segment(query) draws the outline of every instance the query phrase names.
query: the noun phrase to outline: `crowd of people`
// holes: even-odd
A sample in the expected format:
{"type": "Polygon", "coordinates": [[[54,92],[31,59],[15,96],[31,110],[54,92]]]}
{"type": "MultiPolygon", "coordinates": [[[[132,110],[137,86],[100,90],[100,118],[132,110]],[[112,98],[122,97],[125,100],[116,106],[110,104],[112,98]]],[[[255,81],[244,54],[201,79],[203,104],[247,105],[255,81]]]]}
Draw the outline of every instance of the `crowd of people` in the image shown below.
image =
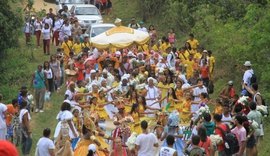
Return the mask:
{"type": "MultiPolygon", "coordinates": [[[[66,88],[62,104],[56,119],[58,123],[55,129],[46,128],[36,147],[36,155],[41,156],[53,155],[62,156],[153,156],[157,155],[164,156],[188,155],[195,156],[212,155],[227,156],[233,155],[240,156],[257,156],[257,146],[264,134],[263,129],[263,116],[268,114],[263,97],[258,90],[258,84],[250,60],[243,63],[246,70],[243,76],[242,89],[239,93],[234,87],[234,82],[230,80],[226,86],[220,93],[216,100],[210,98],[209,94],[213,93],[213,86],[215,66],[215,58],[212,54],[212,51],[201,46],[193,34],[189,34],[188,38],[184,44],[178,43],[176,34],[173,29],[160,39],[157,31],[152,24],[148,29],[144,27],[142,22],[138,23],[134,17],[128,27],[149,33],[150,38],[149,44],[132,46],[120,49],[115,48],[105,49],[98,49],[91,46],[88,35],[84,35],[80,30],[77,19],[64,13],[54,17],[54,25],[50,16],[51,10],[42,21],[37,18],[35,22],[35,31],[42,31],[36,34],[37,46],[39,46],[40,33],[42,34],[44,54],[51,55],[49,60],[38,66],[34,74],[31,83],[35,91],[34,97],[28,94],[27,88],[23,86],[18,96],[8,105],[0,104],[0,138],[11,140],[21,138],[21,146],[23,155],[29,155],[32,144],[32,129],[36,128],[31,126],[31,112],[44,113],[44,101],[52,94],[58,94],[61,87],[66,88]],[[50,43],[58,47],[55,54],[50,54],[50,43]],[[21,132],[20,137],[14,132],[15,126],[21,132]],[[50,42],[52,30],[54,42],[50,42]],[[107,127],[111,121],[113,127],[107,127]],[[32,106],[32,101],[35,101],[35,107],[32,106]],[[177,45],[183,45],[180,49],[177,45]],[[211,112],[209,107],[214,108],[211,112]]],[[[30,37],[26,35],[27,43],[30,37]]],[[[4,96],[0,95],[0,102],[4,96]]]]}

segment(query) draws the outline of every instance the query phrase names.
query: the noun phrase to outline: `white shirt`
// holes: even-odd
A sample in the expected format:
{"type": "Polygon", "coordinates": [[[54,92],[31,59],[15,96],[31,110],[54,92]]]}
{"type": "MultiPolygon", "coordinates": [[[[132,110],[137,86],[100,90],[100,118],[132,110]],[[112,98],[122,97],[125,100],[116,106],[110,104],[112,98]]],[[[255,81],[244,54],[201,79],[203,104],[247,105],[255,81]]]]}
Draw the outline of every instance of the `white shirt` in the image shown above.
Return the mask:
{"type": "Polygon", "coordinates": [[[53,20],[50,18],[45,17],[43,20],[43,25],[44,27],[45,23],[49,24],[50,28],[51,26],[52,28],[53,20]]]}
{"type": "Polygon", "coordinates": [[[68,98],[67,99],[71,101],[72,99],[73,101],[74,93],[72,92],[68,89],[67,91],[66,89],[65,95],[68,95],[68,98]]]}
{"type": "Polygon", "coordinates": [[[51,68],[47,69],[49,70],[44,70],[45,75],[46,73],[46,78],[48,79],[52,79],[53,77],[53,73],[51,68]]]}
{"type": "Polygon", "coordinates": [[[174,53],[172,52],[170,52],[167,57],[167,61],[170,68],[175,67],[175,62],[176,64],[175,60],[176,61],[175,59],[176,57],[174,53]]]}
{"type": "Polygon", "coordinates": [[[55,147],[53,141],[48,138],[44,137],[40,138],[37,144],[37,148],[38,156],[51,156],[49,152],[49,150],[51,150],[55,149],[55,147]]]}
{"type": "Polygon", "coordinates": [[[228,117],[224,116],[224,114],[222,114],[222,118],[221,121],[226,124],[229,125],[230,125],[230,123],[232,120],[232,118],[230,114],[229,115],[228,117]]]}
{"type": "MultiPolygon", "coordinates": [[[[198,87],[194,88],[193,91],[193,96],[195,97],[194,100],[194,101],[198,102],[196,101],[200,101],[200,94],[203,93],[208,93],[207,90],[207,89],[204,85],[202,88],[198,87]]],[[[192,104],[191,107],[191,112],[197,112],[195,111],[199,110],[199,104],[192,104]]]]}
{"type": "Polygon", "coordinates": [[[139,27],[137,30],[145,32],[149,32],[148,31],[145,27],[139,27]]]}
{"type": "Polygon", "coordinates": [[[70,30],[72,29],[71,25],[65,26],[67,25],[63,25],[61,29],[61,34],[62,32],[63,36],[68,35],[66,36],[71,36],[72,31],[70,30]]]}
{"type": "Polygon", "coordinates": [[[254,73],[253,69],[248,69],[250,70],[246,70],[243,76],[243,82],[249,86],[252,85],[250,83],[252,82],[250,82],[252,75],[253,73],[254,75],[254,73]]]}
{"type": "Polygon", "coordinates": [[[44,27],[42,30],[43,39],[46,40],[50,39],[50,29],[46,29],[44,27]]]}
{"type": "Polygon", "coordinates": [[[61,19],[57,19],[59,20],[55,21],[53,31],[59,31],[59,30],[63,24],[63,20],[61,19]]]}
{"type": "Polygon", "coordinates": [[[28,22],[26,24],[25,22],[24,32],[26,33],[30,33],[32,28],[34,27],[28,22]]]}
{"type": "Polygon", "coordinates": [[[168,63],[166,62],[164,62],[166,63],[159,61],[156,66],[158,68],[165,68],[169,67],[168,63]]]}
{"type": "Polygon", "coordinates": [[[6,127],[6,122],[4,116],[5,118],[4,113],[7,109],[7,106],[2,103],[0,103],[0,129],[5,129],[6,127]]]}
{"type": "Polygon", "coordinates": [[[34,23],[35,32],[36,31],[42,30],[42,23],[41,22],[36,20],[34,23]]]}
{"type": "Polygon", "coordinates": [[[154,144],[158,143],[158,140],[156,136],[152,133],[145,134],[143,133],[139,135],[138,135],[135,142],[136,143],[134,144],[139,146],[138,155],[139,156],[154,156],[155,154],[156,148],[155,150],[154,144]]]}
{"type": "Polygon", "coordinates": [[[31,120],[30,114],[29,113],[27,109],[22,109],[20,112],[19,117],[19,121],[21,124],[23,120],[23,116],[27,113],[28,113],[28,119],[31,120]]]}
{"type": "Polygon", "coordinates": [[[175,149],[168,147],[162,147],[160,150],[159,156],[173,156],[176,151],[175,149]]]}

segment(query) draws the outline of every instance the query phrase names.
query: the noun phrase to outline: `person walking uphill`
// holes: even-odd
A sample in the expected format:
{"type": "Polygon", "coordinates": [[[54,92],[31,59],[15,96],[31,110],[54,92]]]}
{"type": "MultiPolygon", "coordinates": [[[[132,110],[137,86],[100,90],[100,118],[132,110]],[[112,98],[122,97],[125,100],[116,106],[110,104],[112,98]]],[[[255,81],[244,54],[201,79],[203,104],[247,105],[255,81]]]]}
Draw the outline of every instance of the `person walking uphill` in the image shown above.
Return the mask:
{"type": "Polygon", "coordinates": [[[34,95],[36,106],[36,111],[35,109],[36,114],[38,112],[43,112],[44,98],[46,90],[46,83],[45,79],[46,80],[44,72],[42,70],[42,65],[38,65],[37,72],[36,70],[34,74],[33,75],[32,84],[35,90],[35,95],[34,95]]]}

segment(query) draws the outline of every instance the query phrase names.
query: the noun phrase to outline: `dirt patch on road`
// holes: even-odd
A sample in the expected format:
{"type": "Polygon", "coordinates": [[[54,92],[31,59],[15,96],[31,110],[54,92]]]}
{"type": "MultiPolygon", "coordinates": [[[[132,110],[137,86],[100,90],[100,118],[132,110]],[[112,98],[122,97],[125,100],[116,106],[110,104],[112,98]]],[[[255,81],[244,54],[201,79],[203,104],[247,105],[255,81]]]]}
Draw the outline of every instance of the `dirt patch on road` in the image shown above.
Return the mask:
{"type": "Polygon", "coordinates": [[[50,3],[46,2],[43,0],[35,0],[34,3],[34,5],[33,6],[36,11],[39,11],[45,9],[47,13],[49,10],[49,8],[53,8],[55,14],[56,10],[55,12],[56,4],[50,1],[50,3]]]}

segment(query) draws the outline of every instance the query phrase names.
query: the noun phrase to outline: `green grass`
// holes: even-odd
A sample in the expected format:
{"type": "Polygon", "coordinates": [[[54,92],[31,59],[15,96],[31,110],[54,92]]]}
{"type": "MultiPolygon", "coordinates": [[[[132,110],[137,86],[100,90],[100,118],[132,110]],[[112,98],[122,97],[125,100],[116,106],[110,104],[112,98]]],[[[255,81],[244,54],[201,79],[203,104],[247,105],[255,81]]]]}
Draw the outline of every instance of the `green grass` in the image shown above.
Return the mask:
{"type": "MultiPolygon", "coordinates": [[[[5,59],[1,60],[1,65],[6,67],[2,74],[9,78],[0,80],[1,88],[0,86],[0,91],[4,96],[4,103],[10,103],[11,99],[15,98],[17,96],[20,86],[24,85],[28,86],[30,93],[34,94],[33,88],[30,88],[31,78],[32,80],[32,75],[37,68],[37,65],[41,64],[45,61],[49,61],[49,56],[43,54],[43,47],[37,48],[34,43],[35,37],[32,38],[32,45],[30,46],[25,45],[24,37],[20,37],[20,44],[18,48],[13,48],[5,52],[5,59]],[[7,81],[9,83],[3,83],[7,81]]],[[[52,132],[52,136],[57,123],[56,116],[60,109],[64,97],[62,89],[59,93],[53,93],[50,101],[45,103],[44,113],[31,113],[32,121],[31,119],[31,124],[33,139],[33,143],[31,153],[30,155],[33,156],[35,152],[36,144],[38,140],[42,135],[43,129],[47,128],[51,128],[52,132]]],[[[53,45],[51,48],[51,54],[55,54],[55,48],[53,45]]],[[[21,152],[20,147],[17,149],[21,152]]]]}

